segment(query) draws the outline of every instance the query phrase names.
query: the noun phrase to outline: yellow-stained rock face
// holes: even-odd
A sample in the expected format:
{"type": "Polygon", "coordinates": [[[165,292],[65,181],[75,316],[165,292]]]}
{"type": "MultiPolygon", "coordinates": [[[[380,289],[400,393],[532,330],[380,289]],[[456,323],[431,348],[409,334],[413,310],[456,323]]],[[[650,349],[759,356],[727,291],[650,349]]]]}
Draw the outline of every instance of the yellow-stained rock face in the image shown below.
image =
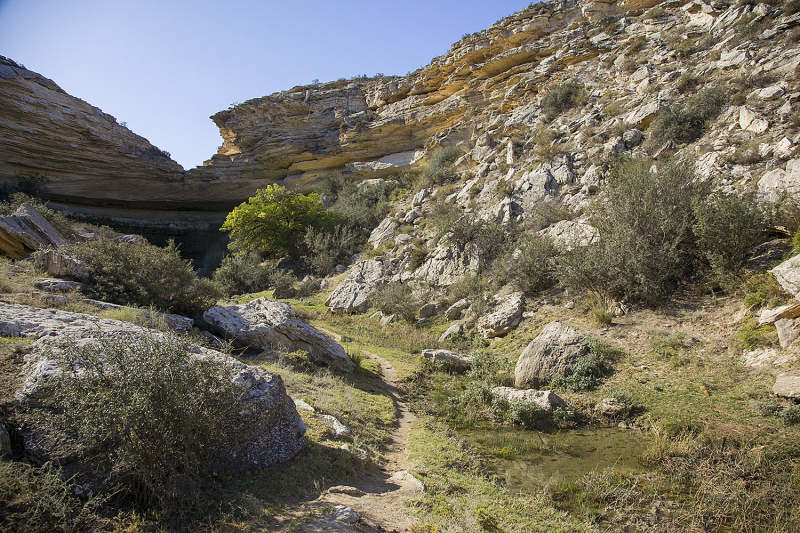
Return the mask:
{"type": "MultiPolygon", "coordinates": [[[[224,213],[268,184],[279,183],[304,192],[335,171],[365,179],[387,175],[420,164],[419,152],[456,143],[469,153],[476,134],[507,116],[525,116],[528,126],[536,121],[542,88],[569,77],[570,70],[612,49],[613,39],[591,41],[581,36],[592,17],[647,7],[655,0],[630,0],[624,5],[613,0],[586,1],[564,0],[532,5],[478,33],[465,36],[444,55],[433,59],[429,65],[403,77],[358,78],[295,88],[248,101],[211,116],[224,140],[218,151],[201,167],[185,171],[164,153],[98,109],[65,93],[55,83],[4,58],[0,64],[0,180],[13,179],[14,173],[34,171],[52,178],[43,186],[46,197],[80,212],[80,208],[120,215],[152,211],[165,220],[184,217],[186,212],[224,213]]],[[[478,164],[474,157],[466,164],[478,164]]]]}

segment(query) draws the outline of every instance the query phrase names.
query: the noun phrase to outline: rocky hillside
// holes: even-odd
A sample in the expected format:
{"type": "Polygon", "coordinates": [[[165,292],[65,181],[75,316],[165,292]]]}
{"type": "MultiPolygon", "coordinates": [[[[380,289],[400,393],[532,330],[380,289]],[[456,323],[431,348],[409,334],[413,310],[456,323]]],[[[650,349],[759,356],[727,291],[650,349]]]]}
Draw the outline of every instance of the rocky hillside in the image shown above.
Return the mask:
{"type": "Polygon", "coordinates": [[[0,87],[3,96],[0,177],[9,179],[17,172],[35,171],[53,178],[43,186],[48,197],[87,212],[135,218],[155,218],[138,210],[160,210],[165,220],[190,222],[215,219],[268,183],[279,183],[301,191],[312,188],[334,172],[362,179],[377,178],[420,166],[440,146],[457,146],[466,156],[457,163],[459,171],[484,180],[483,206],[497,180],[518,177],[518,188],[532,179],[519,174],[544,164],[547,172],[564,169],[545,191],[572,206],[581,206],[603,177],[590,164],[605,151],[632,150],[643,138],[637,133],[622,134],[635,128],[645,134],[658,111],[677,105],[709,83],[732,89],[736,96],[684,153],[696,155],[702,175],[725,174],[730,183],[755,182],[769,166],[774,180],[792,151],[796,134],[793,105],[797,97],[795,71],[800,59],[796,28],[800,15],[777,5],[694,1],[550,2],[535,4],[455,43],[449,52],[405,77],[358,78],[300,87],[245,102],[212,116],[225,142],[204,166],[185,172],[166,155],[95,108],[66,94],[45,78],[4,59],[0,87]],[[567,112],[543,106],[543,97],[565,82],[580,84],[587,97],[567,112]]]}

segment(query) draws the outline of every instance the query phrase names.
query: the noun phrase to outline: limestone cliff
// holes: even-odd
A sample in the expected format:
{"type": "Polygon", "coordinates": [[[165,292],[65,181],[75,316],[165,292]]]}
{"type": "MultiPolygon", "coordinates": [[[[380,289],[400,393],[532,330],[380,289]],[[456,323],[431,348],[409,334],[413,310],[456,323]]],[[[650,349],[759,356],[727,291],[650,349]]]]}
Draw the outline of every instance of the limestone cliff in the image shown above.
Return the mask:
{"type": "Polygon", "coordinates": [[[115,118],[83,101],[68,94],[52,81],[8,59],[0,57],[0,156],[0,180],[11,180],[19,173],[36,172],[51,178],[43,186],[49,198],[95,206],[133,204],[147,209],[164,202],[179,204],[181,200],[175,189],[183,184],[184,170],[169,155],[118,123],[115,118]]]}
{"type": "MultiPolygon", "coordinates": [[[[645,131],[658,111],[687,97],[683,83],[740,83],[736,76],[757,81],[751,87],[769,91],[762,96],[742,92],[739,103],[724,114],[719,128],[696,144],[703,175],[719,173],[723,158],[744,142],[761,142],[776,154],[797,144],[785,124],[795,101],[792,73],[800,60],[800,50],[792,33],[800,17],[765,4],[734,5],[719,1],[598,0],[557,0],[533,5],[455,43],[448,52],[408,76],[360,78],[299,87],[244,102],[214,115],[224,143],[204,166],[186,171],[141,137],[136,136],[100,110],[64,93],[53,82],[6,59],[0,65],[0,179],[9,179],[14,172],[35,171],[52,177],[45,187],[46,196],[83,213],[163,224],[209,225],[263,186],[278,182],[300,191],[312,188],[326,176],[338,171],[362,179],[380,177],[422,164],[437,146],[459,146],[465,155],[457,166],[482,181],[469,184],[480,189],[484,207],[507,217],[510,201],[491,198],[500,178],[519,184],[515,203],[531,208],[541,199],[533,191],[543,179],[546,195],[579,207],[588,198],[569,190],[580,184],[594,191],[603,179],[590,162],[607,149],[629,149],[642,139],[622,139],[621,133],[633,127],[645,131]],[[542,98],[565,80],[583,85],[589,98],[583,107],[552,120],[542,106],[542,98]],[[546,153],[560,156],[538,173],[520,174],[546,153]]],[[[752,180],[760,172],[746,168],[752,180]]]]}

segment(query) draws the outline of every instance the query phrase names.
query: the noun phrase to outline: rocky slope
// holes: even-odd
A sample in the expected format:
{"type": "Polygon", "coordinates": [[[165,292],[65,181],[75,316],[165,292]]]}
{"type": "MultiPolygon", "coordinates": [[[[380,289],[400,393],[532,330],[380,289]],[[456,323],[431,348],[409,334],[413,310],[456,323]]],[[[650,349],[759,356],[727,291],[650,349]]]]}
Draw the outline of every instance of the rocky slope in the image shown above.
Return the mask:
{"type": "Polygon", "coordinates": [[[47,196],[86,213],[200,225],[211,222],[267,184],[279,183],[305,191],[336,171],[361,179],[381,177],[421,165],[438,146],[458,146],[466,156],[458,163],[461,172],[481,180],[466,187],[483,186],[478,202],[508,217],[511,202],[530,210],[545,194],[578,209],[602,181],[602,175],[589,163],[605,151],[632,150],[643,138],[631,129],[646,130],[658,110],[681,101],[705,82],[742,86],[737,105],[730,105],[704,137],[686,150],[699,155],[699,170],[704,176],[726,174],[727,184],[760,178],[770,164],[772,188],[785,177],[797,134],[790,121],[798,88],[794,73],[800,59],[796,29],[800,15],[786,13],[780,5],[692,1],[563,1],[535,4],[455,43],[449,52],[407,76],[352,79],[300,87],[245,102],[212,116],[225,142],[204,166],[185,172],[159,150],[86,103],[66,95],[53,82],[4,59],[0,87],[4,105],[0,113],[0,177],[7,179],[15,172],[36,170],[53,178],[43,186],[47,196]],[[584,105],[551,121],[542,105],[542,98],[565,81],[582,84],[590,96],[584,105]],[[513,181],[515,201],[492,201],[493,185],[504,179],[513,181]],[[743,144],[755,146],[757,163],[731,164],[726,162],[743,144]]]}

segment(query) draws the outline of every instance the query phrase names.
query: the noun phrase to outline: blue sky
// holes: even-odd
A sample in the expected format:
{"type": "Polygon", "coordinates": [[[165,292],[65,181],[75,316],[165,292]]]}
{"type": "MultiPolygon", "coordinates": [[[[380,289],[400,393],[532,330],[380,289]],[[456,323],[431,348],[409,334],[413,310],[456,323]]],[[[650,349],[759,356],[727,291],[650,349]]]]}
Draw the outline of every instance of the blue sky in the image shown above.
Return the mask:
{"type": "Polygon", "coordinates": [[[187,168],[199,165],[214,153],[222,140],[209,116],[235,103],[300,85],[365,74],[403,75],[428,63],[435,56],[444,54],[463,34],[478,31],[529,5],[530,0],[410,0],[400,1],[366,0],[318,1],[196,0],[0,0],[0,53],[55,81],[67,92],[104,110],[162,149],[187,168]]]}

